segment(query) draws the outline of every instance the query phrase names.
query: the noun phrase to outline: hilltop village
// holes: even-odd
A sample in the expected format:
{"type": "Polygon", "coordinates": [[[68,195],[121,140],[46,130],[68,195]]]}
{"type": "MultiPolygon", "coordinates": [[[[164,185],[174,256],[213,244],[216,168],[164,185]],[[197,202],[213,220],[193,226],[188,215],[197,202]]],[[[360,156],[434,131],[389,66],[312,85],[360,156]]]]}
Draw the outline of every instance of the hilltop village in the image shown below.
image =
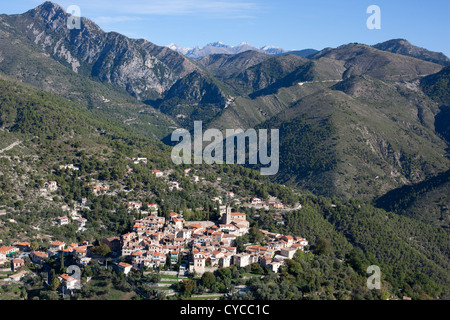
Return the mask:
{"type": "MultiPolygon", "coordinates": [[[[247,234],[249,230],[249,224],[244,213],[233,212],[228,208],[222,219],[218,224],[208,221],[186,222],[179,213],[172,212],[169,219],[155,215],[150,215],[140,220],[136,220],[131,232],[115,237],[106,238],[101,242],[110,248],[111,252],[117,257],[124,257],[128,262],[117,262],[117,269],[125,274],[129,273],[132,268],[140,270],[145,267],[156,270],[165,265],[169,261],[174,266],[183,257],[178,273],[181,277],[190,274],[201,275],[207,271],[214,271],[220,267],[225,268],[234,264],[241,268],[256,262],[276,273],[286,258],[291,260],[297,250],[303,250],[308,245],[308,241],[302,238],[272,233],[260,230],[270,240],[264,245],[251,245],[246,247],[244,251],[238,253],[235,244],[236,237],[247,234]]],[[[69,244],[59,241],[54,241],[49,244],[48,252],[32,251],[28,242],[17,242],[10,246],[0,246],[0,263],[4,265],[9,263],[13,271],[20,269],[24,264],[24,258],[8,258],[15,253],[21,253],[21,256],[28,255],[32,262],[41,265],[46,257],[73,256],[80,266],[88,264],[94,255],[90,249],[95,247],[86,241],[81,244],[69,244]]],[[[65,274],[59,275],[68,286],[67,290],[74,287],[69,283],[76,280],[65,274]]],[[[10,277],[10,281],[18,281],[26,273],[19,273],[10,277]]]]}
{"type": "MultiPolygon", "coordinates": [[[[239,251],[236,244],[237,238],[249,234],[250,226],[246,213],[233,211],[230,205],[222,205],[222,197],[214,197],[210,200],[215,203],[220,211],[220,219],[216,221],[186,221],[182,213],[170,212],[169,217],[160,216],[157,203],[144,205],[139,201],[127,201],[126,206],[130,212],[139,212],[142,218],[134,220],[132,227],[127,233],[103,239],[95,245],[86,241],[69,244],[56,239],[50,240],[46,251],[40,251],[28,242],[22,241],[0,247],[0,265],[10,266],[12,271],[17,273],[10,275],[7,281],[20,281],[27,273],[23,268],[27,256],[34,265],[44,265],[49,258],[69,257],[80,267],[95,262],[101,263],[105,260],[95,249],[99,247],[108,247],[108,254],[116,271],[128,275],[131,270],[152,270],[157,271],[163,268],[175,271],[182,277],[190,275],[201,276],[207,271],[213,272],[219,268],[225,268],[235,265],[242,268],[256,263],[276,273],[283,264],[286,259],[292,259],[297,250],[303,250],[309,242],[303,238],[269,232],[265,230],[258,230],[263,234],[264,242],[247,244],[239,251]]],[[[58,217],[53,223],[58,227],[73,223],[77,225],[79,232],[85,231],[87,219],[81,216],[81,209],[86,208],[87,199],[83,198],[67,216],[58,217]]],[[[283,209],[284,205],[277,198],[271,198],[268,205],[261,198],[253,197],[244,205],[249,207],[283,209]]],[[[66,273],[57,276],[65,290],[77,289],[78,280],[66,273]]],[[[170,191],[182,189],[179,183],[168,179],[169,173],[158,170],[151,170],[156,177],[165,179],[170,191]]],[[[108,184],[91,182],[90,187],[96,196],[110,192],[108,184]]],[[[57,181],[48,181],[40,191],[44,194],[50,194],[58,190],[57,181]]],[[[134,164],[146,164],[147,158],[132,158],[134,164]]],[[[65,170],[79,170],[76,166],[70,164],[59,167],[65,170]]],[[[225,198],[235,198],[234,192],[225,192],[225,198]]],[[[194,175],[190,178],[196,183],[202,179],[194,175]]],[[[188,169],[183,172],[186,176],[192,171],[188,169]]],[[[234,199],[233,203],[241,204],[239,200],[234,199]]]]}

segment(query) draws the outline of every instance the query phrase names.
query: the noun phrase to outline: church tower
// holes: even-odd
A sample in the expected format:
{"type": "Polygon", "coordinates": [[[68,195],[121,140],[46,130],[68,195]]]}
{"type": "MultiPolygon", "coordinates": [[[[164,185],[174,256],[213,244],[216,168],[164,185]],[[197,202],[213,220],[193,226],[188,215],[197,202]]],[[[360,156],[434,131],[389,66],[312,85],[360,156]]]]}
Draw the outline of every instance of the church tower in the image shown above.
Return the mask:
{"type": "Polygon", "coordinates": [[[232,207],[228,206],[227,205],[226,212],[223,216],[222,219],[223,217],[223,224],[230,224],[232,220],[231,219],[231,208],[232,207]]]}

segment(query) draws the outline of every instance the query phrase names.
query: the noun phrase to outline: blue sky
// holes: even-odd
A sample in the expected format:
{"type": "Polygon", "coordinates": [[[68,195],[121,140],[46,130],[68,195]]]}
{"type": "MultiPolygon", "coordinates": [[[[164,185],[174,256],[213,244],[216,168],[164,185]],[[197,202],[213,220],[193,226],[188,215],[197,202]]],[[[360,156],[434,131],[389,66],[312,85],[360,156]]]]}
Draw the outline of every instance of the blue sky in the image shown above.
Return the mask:
{"type": "MultiPolygon", "coordinates": [[[[66,8],[72,5],[78,5],[81,10],[81,15],[94,21],[106,31],[115,31],[133,38],[144,38],[158,45],[167,45],[171,43],[189,47],[200,46],[217,41],[232,45],[247,42],[256,46],[270,45],[290,49],[296,49],[333,47],[352,42],[357,42],[371,45],[395,38],[405,38],[413,44],[430,50],[443,52],[450,57],[450,0],[444,0],[389,0],[260,0],[127,0],[60,0],[55,2],[66,8]],[[366,20],[370,17],[365,11],[369,5],[378,5],[381,10],[381,30],[369,30],[366,26],[366,20]]],[[[28,0],[8,1],[2,0],[0,12],[9,14],[22,13],[38,5],[44,1],[28,0]]]]}

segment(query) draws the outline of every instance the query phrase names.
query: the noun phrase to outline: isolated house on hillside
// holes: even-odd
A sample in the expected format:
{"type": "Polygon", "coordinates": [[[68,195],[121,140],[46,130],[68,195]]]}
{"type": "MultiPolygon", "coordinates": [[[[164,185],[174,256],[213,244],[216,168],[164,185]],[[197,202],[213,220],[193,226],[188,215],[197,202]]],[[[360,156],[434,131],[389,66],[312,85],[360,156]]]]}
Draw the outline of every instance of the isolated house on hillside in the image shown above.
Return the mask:
{"type": "Polygon", "coordinates": [[[129,264],[124,262],[120,262],[117,266],[119,271],[120,272],[124,273],[126,275],[131,271],[132,265],[129,264]]]}
{"type": "Polygon", "coordinates": [[[63,216],[65,217],[58,217],[57,220],[58,224],[62,226],[62,225],[66,225],[69,224],[69,220],[67,216],[63,216]]]}
{"type": "Polygon", "coordinates": [[[152,170],[152,173],[155,174],[156,177],[160,177],[163,176],[163,172],[159,170],[152,170]]]}

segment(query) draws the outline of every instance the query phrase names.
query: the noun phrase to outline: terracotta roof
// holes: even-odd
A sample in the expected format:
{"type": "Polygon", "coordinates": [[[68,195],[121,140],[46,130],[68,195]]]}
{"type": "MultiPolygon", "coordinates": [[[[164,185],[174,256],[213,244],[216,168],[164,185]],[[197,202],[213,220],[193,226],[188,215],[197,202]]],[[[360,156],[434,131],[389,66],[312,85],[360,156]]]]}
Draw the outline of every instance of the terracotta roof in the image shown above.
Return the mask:
{"type": "Polygon", "coordinates": [[[64,279],[66,281],[76,281],[76,279],[66,274],[63,274],[59,276],[64,279]]]}
{"type": "Polygon", "coordinates": [[[155,252],[154,251],[153,256],[164,256],[165,258],[165,254],[159,252],[155,252]]]}
{"type": "Polygon", "coordinates": [[[49,244],[53,246],[58,246],[65,245],[65,243],[59,241],[55,241],[49,244]]]}
{"type": "Polygon", "coordinates": [[[192,224],[187,227],[201,229],[204,227],[200,224],[192,224]]]}
{"type": "Polygon", "coordinates": [[[26,242],[17,242],[19,243],[15,243],[15,245],[20,246],[30,246],[30,243],[26,242]]]}
{"type": "Polygon", "coordinates": [[[14,264],[19,263],[24,263],[24,260],[22,259],[13,259],[12,261],[14,264]]]}
{"type": "Polygon", "coordinates": [[[125,268],[127,267],[131,267],[133,266],[129,264],[124,262],[120,262],[118,265],[125,268]]]}
{"type": "Polygon", "coordinates": [[[5,252],[16,248],[12,246],[2,246],[1,248],[0,246],[0,251],[5,251],[5,252]]]}
{"type": "Polygon", "coordinates": [[[33,252],[34,255],[42,258],[44,257],[48,257],[48,254],[43,252],[33,252]]]}

